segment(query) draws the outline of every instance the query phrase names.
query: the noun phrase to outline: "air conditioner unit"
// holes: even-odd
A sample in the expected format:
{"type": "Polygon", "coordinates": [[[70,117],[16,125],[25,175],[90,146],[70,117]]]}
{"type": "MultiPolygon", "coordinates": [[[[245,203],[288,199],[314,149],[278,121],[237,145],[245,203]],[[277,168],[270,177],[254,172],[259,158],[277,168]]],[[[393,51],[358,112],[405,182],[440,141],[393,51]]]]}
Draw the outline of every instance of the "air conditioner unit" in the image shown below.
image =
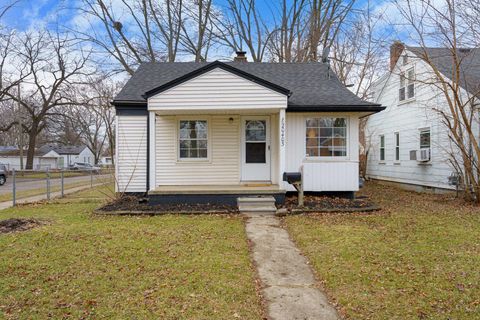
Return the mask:
{"type": "Polygon", "coordinates": [[[431,152],[430,148],[423,148],[419,150],[417,150],[417,154],[416,158],[418,162],[426,162],[430,161],[431,155],[430,150],[431,152]]]}

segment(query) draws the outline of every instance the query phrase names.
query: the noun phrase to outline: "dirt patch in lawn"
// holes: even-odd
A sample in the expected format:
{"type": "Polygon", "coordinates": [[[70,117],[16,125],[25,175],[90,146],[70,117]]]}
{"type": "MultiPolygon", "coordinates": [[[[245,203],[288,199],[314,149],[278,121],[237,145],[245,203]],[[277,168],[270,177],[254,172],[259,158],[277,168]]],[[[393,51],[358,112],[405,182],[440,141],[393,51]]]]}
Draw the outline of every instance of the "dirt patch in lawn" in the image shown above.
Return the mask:
{"type": "Polygon", "coordinates": [[[233,214],[238,213],[238,208],[234,206],[215,204],[208,203],[204,204],[166,204],[150,205],[143,199],[136,197],[127,197],[129,196],[112,201],[96,210],[96,213],[101,214],[133,215],[138,214],[154,215],[159,214],[174,214],[178,213],[197,214],[203,214],[222,213],[233,214]]]}
{"type": "Polygon", "coordinates": [[[2,234],[21,231],[25,231],[43,224],[43,223],[38,220],[29,218],[31,219],[9,218],[11,219],[1,220],[0,223],[0,234],[2,234]]]}
{"type": "Polygon", "coordinates": [[[350,212],[373,211],[381,209],[367,197],[360,197],[353,199],[320,195],[304,195],[304,207],[298,207],[298,200],[296,194],[287,194],[285,201],[285,208],[291,213],[314,212],[350,212]]]}

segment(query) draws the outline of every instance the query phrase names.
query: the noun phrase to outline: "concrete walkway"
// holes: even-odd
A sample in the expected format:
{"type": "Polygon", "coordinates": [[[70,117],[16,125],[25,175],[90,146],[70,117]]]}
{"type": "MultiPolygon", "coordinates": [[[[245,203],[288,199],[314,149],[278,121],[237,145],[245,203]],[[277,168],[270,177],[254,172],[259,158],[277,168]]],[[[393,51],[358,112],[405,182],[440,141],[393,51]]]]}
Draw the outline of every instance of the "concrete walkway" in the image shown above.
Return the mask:
{"type": "MultiPolygon", "coordinates": [[[[18,204],[30,203],[39,201],[46,200],[47,197],[45,193],[43,194],[29,197],[25,198],[17,199],[16,202],[18,204]]],[[[82,186],[66,189],[64,191],[64,195],[65,195],[69,194],[88,189],[106,184],[104,183],[97,183],[99,184],[95,184],[92,186],[88,185],[82,186]]],[[[9,208],[13,206],[13,201],[7,201],[3,202],[0,202],[0,211],[9,208]]],[[[58,198],[61,197],[61,191],[56,191],[58,192],[51,192],[50,197],[50,199],[58,198]]]]}
{"type": "Polygon", "coordinates": [[[340,319],[334,307],[330,305],[324,293],[319,289],[315,278],[305,258],[290,239],[286,230],[280,227],[280,219],[272,215],[247,214],[246,232],[248,237],[253,242],[253,257],[263,287],[262,292],[267,304],[269,319],[276,320],[312,319],[321,320],[340,319]]]}

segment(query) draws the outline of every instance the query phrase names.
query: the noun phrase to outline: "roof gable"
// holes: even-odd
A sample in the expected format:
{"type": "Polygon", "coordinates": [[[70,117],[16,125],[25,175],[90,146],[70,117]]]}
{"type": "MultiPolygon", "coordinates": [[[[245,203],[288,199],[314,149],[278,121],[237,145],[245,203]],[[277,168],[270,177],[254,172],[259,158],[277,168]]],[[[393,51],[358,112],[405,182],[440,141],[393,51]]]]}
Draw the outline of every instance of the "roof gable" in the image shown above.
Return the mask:
{"type": "Polygon", "coordinates": [[[278,85],[258,77],[227,64],[223,63],[219,61],[215,61],[195,70],[188,73],[164,84],[145,92],[145,97],[148,98],[152,96],[167,90],[204,74],[218,68],[223,70],[234,74],[245,79],[253,82],[275,91],[285,95],[289,95],[291,91],[278,85]]]}
{"type": "Polygon", "coordinates": [[[223,68],[213,68],[185,81],[179,83],[165,89],[153,95],[148,98],[148,110],[155,111],[171,112],[183,110],[229,110],[262,109],[270,109],[287,108],[287,95],[260,84],[223,68]]]}

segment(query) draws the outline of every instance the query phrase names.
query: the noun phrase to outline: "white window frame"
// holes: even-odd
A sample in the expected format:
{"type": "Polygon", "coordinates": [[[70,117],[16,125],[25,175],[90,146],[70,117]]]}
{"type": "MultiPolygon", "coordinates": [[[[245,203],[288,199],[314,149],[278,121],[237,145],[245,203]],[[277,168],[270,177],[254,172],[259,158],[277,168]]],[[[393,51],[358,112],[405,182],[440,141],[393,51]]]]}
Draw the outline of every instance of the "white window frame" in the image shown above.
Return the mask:
{"type": "Polygon", "coordinates": [[[406,69],[406,76],[406,98],[407,100],[414,99],[416,95],[416,88],[415,83],[416,75],[415,68],[413,67],[406,69]],[[414,87],[413,88],[413,94],[410,98],[408,95],[410,86],[414,87]],[[413,77],[410,77],[409,74],[411,72],[413,73],[413,77]]]}
{"type": "Polygon", "coordinates": [[[419,149],[426,149],[430,148],[431,149],[432,142],[431,139],[431,128],[429,127],[425,128],[423,128],[419,129],[419,149]],[[423,133],[425,133],[428,132],[429,134],[429,143],[428,147],[422,147],[422,141],[421,137],[423,133]]]}
{"type": "Polygon", "coordinates": [[[415,82],[416,76],[415,67],[413,66],[406,69],[400,73],[399,85],[398,98],[400,103],[406,102],[415,99],[416,93],[416,89],[415,82]],[[409,97],[408,95],[410,86],[413,86],[413,96],[409,97]],[[401,94],[403,88],[404,95],[404,99],[401,99],[401,94]],[[410,72],[413,72],[413,76],[412,78],[408,77],[410,72]]]}
{"type": "Polygon", "coordinates": [[[177,116],[176,119],[176,126],[175,143],[176,155],[177,163],[200,162],[211,162],[211,122],[210,117],[190,116],[177,116]],[[180,157],[180,121],[207,121],[207,158],[184,158],[180,157]]]}
{"type": "Polygon", "coordinates": [[[395,146],[394,153],[395,162],[400,162],[400,134],[399,132],[395,132],[394,135],[394,142],[395,146]]]}
{"type": "Polygon", "coordinates": [[[307,152],[307,138],[308,137],[304,136],[304,146],[305,158],[308,160],[346,160],[349,156],[349,149],[350,141],[349,137],[350,119],[348,116],[338,115],[324,115],[320,116],[308,116],[304,118],[304,127],[303,134],[306,134],[307,125],[307,121],[310,119],[342,118],[345,119],[346,127],[345,126],[346,131],[345,138],[345,147],[346,149],[345,156],[309,156],[307,152]]]}
{"type": "Polygon", "coordinates": [[[386,153],[385,144],[386,146],[385,139],[385,135],[380,135],[379,138],[379,161],[381,162],[385,162],[386,157],[386,153]],[[382,157],[382,149],[383,151],[383,160],[382,157]],[[383,142],[383,147],[382,144],[382,140],[383,142]]]}

